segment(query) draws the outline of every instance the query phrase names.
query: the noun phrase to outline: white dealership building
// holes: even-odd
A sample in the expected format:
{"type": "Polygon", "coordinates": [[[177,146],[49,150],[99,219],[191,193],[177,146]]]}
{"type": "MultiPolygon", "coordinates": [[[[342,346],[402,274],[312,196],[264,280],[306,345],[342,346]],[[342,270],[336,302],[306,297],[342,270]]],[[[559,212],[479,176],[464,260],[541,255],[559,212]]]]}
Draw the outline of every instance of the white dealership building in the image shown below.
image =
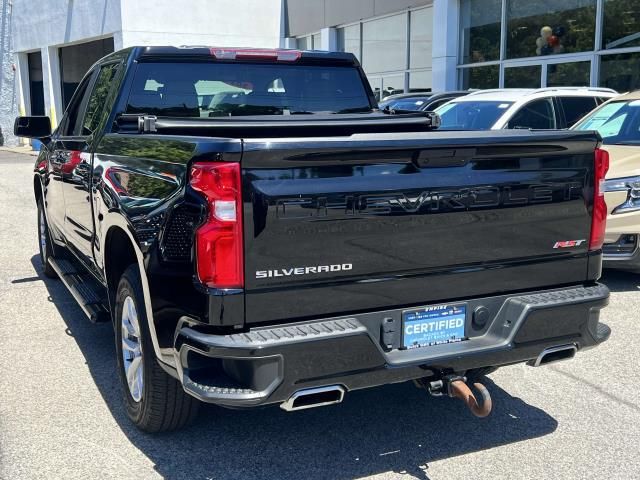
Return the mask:
{"type": "Polygon", "coordinates": [[[77,84],[91,64],[109,52],[132,45],[185,45],[281,47],[349,51],[357,55],[378,97],[401,91],[512,87],[536,87],[577,85],[606,86],[622,92],[640,87],[640,0],[197,0],[0,0],[0,54],[3,60],[0,75],[0,125],[6,144],[18,142],[11,134],[13,119],[17,114],[49,115],[56,126],[77,84]]]}

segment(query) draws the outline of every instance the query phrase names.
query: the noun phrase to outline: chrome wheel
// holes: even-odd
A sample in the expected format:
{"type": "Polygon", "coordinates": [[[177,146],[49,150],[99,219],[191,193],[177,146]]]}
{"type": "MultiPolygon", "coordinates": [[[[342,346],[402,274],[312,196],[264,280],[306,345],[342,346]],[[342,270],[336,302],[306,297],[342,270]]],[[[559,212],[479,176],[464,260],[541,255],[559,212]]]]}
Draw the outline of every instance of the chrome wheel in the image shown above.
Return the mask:
{"type": "Polygon", "coordinates": [[[127,296],[123,302],[121,318],[122,348],[123,364],[127,383],[131,396],[135,402],[141,402],[144,382],[143,371],[143,364],[141,338],[141,334],[137,312],[134,300],[131,296],[127,296]]]}
{"type": "Polygon", "coordinates": [[[47,259],[47,240],[46,221],[43,209],[40,209],[39,222],[39,232],[40,250],[42,258],[42,262],[46,265],[47,259]]]}

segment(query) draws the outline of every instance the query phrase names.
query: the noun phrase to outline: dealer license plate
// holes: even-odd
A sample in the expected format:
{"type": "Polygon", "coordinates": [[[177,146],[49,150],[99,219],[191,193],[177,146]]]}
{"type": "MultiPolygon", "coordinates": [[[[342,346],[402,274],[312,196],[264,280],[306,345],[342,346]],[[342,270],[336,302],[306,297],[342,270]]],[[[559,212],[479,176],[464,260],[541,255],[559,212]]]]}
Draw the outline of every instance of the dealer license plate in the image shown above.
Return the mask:
{"type": "Polygon", "coordinates": [[[465,340],[466,305],[461,304],[443,305],[430,306],[403,312],[403,346],[408,349],[457,342],[465,340]]]}

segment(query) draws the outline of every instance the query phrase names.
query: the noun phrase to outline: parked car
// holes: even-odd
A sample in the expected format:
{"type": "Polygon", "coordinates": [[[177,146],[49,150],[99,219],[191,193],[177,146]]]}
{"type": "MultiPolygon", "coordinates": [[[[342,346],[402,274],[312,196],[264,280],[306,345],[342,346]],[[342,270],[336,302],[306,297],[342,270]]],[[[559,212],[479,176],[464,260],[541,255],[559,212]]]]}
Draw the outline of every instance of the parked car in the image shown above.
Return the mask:
{"type": "Polygon", "coordinates": [[[441,129],[450,130],[489,130],[512,129],[564,129],[570,127],[586,114],[608,99],[618,95],[614,90],[602,88],[558,87],[554,88],[528,89],[502,89],[475,91],[454,100],[436,109],[441,118],[441,129]]]}
{"type": "Polygon", "coordinates": [[[450,92],[432,93],[428,92],[418,93],[410,93],[394,95],[385,98],[379,105],[380,110],[389,109],[408,111],[432,111],[453,99],[469,94],[471,91],[452,91],[450,92]]]}
{"type": "MultiPolygon", "coordinates": [[[[52,133],[48,117],[18,117],[15,135],[43,139],[43,147],[36,161],[32,186],[37,207],[40,256],[45,274],[60,279],[90,319],[114,323],[117,364],[126,414],[141,430],[156,431],[179,428],[193,419],[200,401],[236,408],[275,404],[288,411],[339,403],[349,391],[413,379],[432,395],[462,398],[475,415],[486,416],[491,410],[490,394],[479,380],[497,367],[526,362],[534,367],[569,358],[607,340],[611,330],[599,321],[599,311],[608,303],[608,289],[599,283],[604,216],[591,216],[604,208],[597,190],[607,168],[597,133],[556,131],[432,132],[437,116],[422,113],[392,114],[378,111],[374,95],[355,56],[345,53],[191,47],[135,47],[111,54],[98,62],[81,82],[57,129],[52,133]],[[228,85],[243,85],[246,95],[217,104],[215,118],[197,90],[202,83],[228,92],[228,85]],[[73,163],[72,175],[62,175],[66,163],[73,163]],[[469,380],[482,398],[476,401],[469,380]]],[[[572,401],[558,392],[557,401],[572,401]]]]}
{"type": "Polygon", "coordinates": [[[640,90],[611,99],[575,125],[574,130],[597,130],[603,138],[603,149],[610,153],[610,167],[604,186],[605,198],[608,208],[608,215],[604,248],[604,266],[610,268],[618,268],[636,271],[640,271],[640,251],[639,247],[640,227],[640,90]]]}

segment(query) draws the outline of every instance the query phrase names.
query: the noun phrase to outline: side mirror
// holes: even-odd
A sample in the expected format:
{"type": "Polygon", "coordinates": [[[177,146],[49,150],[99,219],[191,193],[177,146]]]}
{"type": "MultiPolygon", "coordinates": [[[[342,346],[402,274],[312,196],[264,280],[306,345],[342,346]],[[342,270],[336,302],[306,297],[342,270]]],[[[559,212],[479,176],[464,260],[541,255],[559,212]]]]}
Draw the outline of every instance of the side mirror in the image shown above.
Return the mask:
{"type": "Polygon", "coordinates": [[[51,123],[48,116],[22,116],[16,118],[14,125],[14,136],[40,139],[51,136],[51,123]]]}

